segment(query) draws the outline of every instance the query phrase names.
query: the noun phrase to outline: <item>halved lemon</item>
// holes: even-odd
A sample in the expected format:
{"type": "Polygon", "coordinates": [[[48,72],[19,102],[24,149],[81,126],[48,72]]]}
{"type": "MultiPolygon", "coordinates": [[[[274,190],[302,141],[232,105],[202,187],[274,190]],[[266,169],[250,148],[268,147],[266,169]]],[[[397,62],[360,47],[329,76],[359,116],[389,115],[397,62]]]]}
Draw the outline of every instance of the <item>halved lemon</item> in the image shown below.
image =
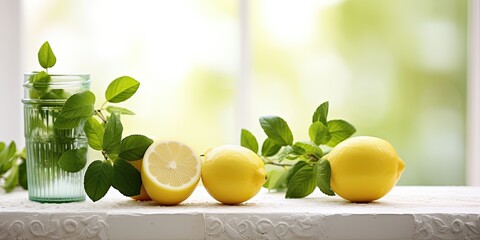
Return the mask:
{"type": "Polygon", "coordinates": [[[174,141],[156,141],[148,148],[144,155],[141,173],[143,184],[149,196],[155,201],[163,205],[175,205],[180,203],[187,199],[193,192],[199,181],[201,173],[201,161],[198,155],[188,146],[182,143],[174,141]]]}

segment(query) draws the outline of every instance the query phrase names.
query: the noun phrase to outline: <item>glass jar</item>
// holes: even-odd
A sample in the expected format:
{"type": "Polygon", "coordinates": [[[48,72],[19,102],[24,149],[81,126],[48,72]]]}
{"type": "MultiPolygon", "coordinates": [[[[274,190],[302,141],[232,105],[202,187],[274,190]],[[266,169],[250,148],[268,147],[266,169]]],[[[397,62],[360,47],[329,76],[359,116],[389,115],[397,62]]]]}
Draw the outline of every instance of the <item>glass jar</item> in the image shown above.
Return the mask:
{"type": "Polygon", "coordinates": [[[88,143],[83,128],[83,122],[77,128],[71,129],[58,129],[54,127],[54,123],[66,100],[73,94],[89,90],[90,84],[90,76],[87,74],[74,74],[70,75],[50,74],[50,81],[43,83],[32,83],[36,73],[24,74],[24,99],[22,99],[24,106],[24,129],[26,144],[26,156],[28,187],[29,200],[40,202],[68,202],[81,201],[85,200],[85,194],[83,182],[85,168],[78,172],[73,173],[65,171],[59,167],[57,163],[61,155],[65,152],[69,150],[83,147],[88,148],[88,143]]]}

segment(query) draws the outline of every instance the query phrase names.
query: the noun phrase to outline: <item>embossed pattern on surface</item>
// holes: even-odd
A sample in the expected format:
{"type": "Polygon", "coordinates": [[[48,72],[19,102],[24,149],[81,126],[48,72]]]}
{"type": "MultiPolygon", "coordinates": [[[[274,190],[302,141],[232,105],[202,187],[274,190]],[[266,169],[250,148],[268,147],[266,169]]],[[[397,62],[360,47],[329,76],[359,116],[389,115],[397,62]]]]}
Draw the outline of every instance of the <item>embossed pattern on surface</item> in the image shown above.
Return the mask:
{"type": "Polygon", "coordinates": [[[104,217],[98,215],[84,216],[80,215],[58,214],[33,214],[35,215],[13,216],[9,216],[10,220],[6,220],[0,217],[0,239],[95,239],[104,240],[108,239],[108,225],[104,217]]]}
{"type": "Polygon", "coordinates": [[[239,217],[228,215],[215,215],[213,216],[207,216],[205,220],[206,232],[206,239],[321,239],[325,238],[325,226],[323,222],[323,216],[313,215],[293,215],[289,216],[271,215],[267,217],[263,217],[254,215],[239,217]]]}
{"type": "Polygon", "coordinates": [[[437,214],[427,214],[423,215],[415,215],[415,229],[414,238],[415,240],[432,239],[449,239],[453,240],[462,239],[466,240],[473,239],[480,239],[480,215],[467,214],[463,215],[437,214]]]}

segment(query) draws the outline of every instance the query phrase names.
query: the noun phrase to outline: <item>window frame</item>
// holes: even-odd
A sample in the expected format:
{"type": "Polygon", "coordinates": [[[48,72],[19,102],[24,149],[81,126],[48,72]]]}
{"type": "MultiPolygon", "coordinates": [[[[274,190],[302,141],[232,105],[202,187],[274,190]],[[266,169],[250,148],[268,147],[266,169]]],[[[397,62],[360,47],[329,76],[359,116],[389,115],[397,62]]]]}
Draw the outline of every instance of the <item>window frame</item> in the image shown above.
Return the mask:
{"type": "Polygon", "coordinates": [[[4,0],[0,2],[0,32],[2,32],[2,37],[0,37],[0,52],[1,80],[2,87],[0,87],[0,107],[2,114],[2,118],[0,126],[0,141],[7,142],[14,140],[18,145],[23,146],[24,139],[22,135],[23,124],[18,124],[23,122],[23,107],[21,102],[22,88],[21,83],[23,78],[20,66],[21,36],[21,1],[15,0],[4,0]]]}
{"type": "Polygon", "coordinates": [[[467,48],[468,58],[467,107],[467,148],[466,169],[465,173],[466,175],[467,185],[476,186],[480,186],[480,152],[479,148],[480,140],[480,0],[470,0],[468,6],[469,10],[468,27],[468,44],[467,48]]]}

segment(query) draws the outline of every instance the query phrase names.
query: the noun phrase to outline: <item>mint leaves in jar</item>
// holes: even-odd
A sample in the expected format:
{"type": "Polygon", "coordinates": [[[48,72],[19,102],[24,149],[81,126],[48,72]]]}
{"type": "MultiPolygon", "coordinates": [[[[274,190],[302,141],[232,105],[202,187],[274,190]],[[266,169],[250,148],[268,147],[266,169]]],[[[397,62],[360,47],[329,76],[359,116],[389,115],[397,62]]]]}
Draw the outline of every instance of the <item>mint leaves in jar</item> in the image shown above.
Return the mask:
{"type": "MultiPolygon", "coordinates": [[[[101,159],[96,159],[89,164],[87,160],[87,145],[77,144],[63,152],[56,163],[64,172],[75,173],[82,171],[88,165],[84,177],[83,186],[86,193],[92,201],[97,201],[104,197],[108,190],[113,187],[126,196],[134,196],[139,194],[142,183],[139,171],[127,162],[141,159],[148,146],[153,142],[150,138],[137,134],[131,135],[123,138],[123,129],[121,118],[125,115],[134,115],[134,111],[115,105],[129,99],[135,94],[141,84],[137,80],[129,76],[121,76],[110,83],[105,92],[105,100],[100,106],[96,108],[97,96],[89,90],[75,92],[71,92],[67,89],[52,88],[52,76],[48,70],[54,66],[57,59],[49,43],[45,42],[41,47],[38,53],[38,60],[44,70],[31,75],[29,82],[32,86],[29,94],[30,99],[55,100],[63,100],[61,109],[55,115],[53,124],[49,125],[54,134],[70,132],[75,132],[76,136],[85,136],[89,147],[101,153],[101,159]]],[[[45,128],[43,121],[36,121],[37,125],[26,131],[36,131],[32,128],[40,129],[45,128]]]]}

